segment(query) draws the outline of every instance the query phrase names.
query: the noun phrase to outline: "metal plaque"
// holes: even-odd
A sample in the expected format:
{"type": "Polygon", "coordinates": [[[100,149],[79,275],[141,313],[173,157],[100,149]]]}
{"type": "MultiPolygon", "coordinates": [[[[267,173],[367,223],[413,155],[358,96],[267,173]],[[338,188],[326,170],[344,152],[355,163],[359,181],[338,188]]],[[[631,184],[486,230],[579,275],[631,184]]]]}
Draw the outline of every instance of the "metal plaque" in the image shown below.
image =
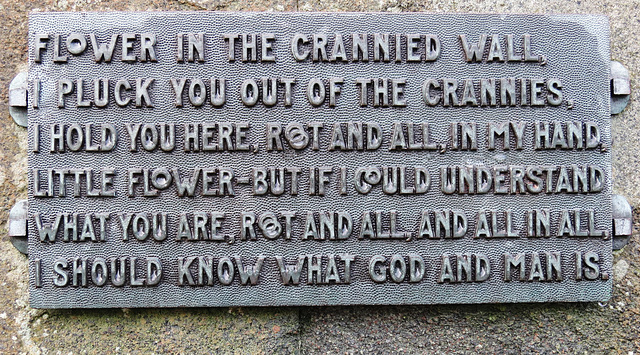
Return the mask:
{"type": "Polygon", "coordinates": [[[29,92],[28,97],[29,175],[28,226],[30,303],[37,308],[248,306],[601,301],[610,298],[612,259],[612,195],[608,18],[598,15],[512,15],[345,13],[144,13],[33,13],[29,20],[29,92]]]}

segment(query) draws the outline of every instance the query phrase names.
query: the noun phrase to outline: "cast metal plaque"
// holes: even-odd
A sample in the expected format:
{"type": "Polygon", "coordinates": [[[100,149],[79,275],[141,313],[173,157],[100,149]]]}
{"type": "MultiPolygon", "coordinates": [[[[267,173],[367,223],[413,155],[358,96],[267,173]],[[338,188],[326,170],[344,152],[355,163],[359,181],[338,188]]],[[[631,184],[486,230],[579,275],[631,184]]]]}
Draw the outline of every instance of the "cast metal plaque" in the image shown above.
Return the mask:
{"type": "Polygon", "coordinates": [[[608,18],[588,15],[528,15],[293,13],[147,13],[33,13],[29,20],[29,285],[31,306],[38,308],[152,307],[471,303],[608,300],[611,290],[611,158],[608,18]]]}

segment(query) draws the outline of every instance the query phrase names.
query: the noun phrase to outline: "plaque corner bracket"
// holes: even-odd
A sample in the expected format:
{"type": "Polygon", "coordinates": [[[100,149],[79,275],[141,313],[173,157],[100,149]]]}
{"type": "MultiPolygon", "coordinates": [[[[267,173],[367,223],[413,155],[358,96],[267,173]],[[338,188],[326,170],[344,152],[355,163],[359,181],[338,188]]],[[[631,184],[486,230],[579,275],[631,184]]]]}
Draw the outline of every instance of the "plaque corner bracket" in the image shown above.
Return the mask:
{"type": "Polygon", "coordinates": [[[27,112],[28,100],[28,72],[24,71],[21,71],[13,78],[9,86],[9,112],[15,123],[22,127],[27,127],[28,123],[28,116],[27,112]]]}
{"type": "Polygon", "coordinates": [[[616,115],[621,113],[626,107],[630,99],[631,91],[629,71],[623,64],[617,61],[611,61],[610,85],[611,91],[611,115],[616,115]]]}
{"type": "Polygon", "coordinates": [[[613,241],[613,250],[617,250],[621,249],[628,244],[633,230],[633,218],[632,207],[624,196],[616,194],[612,195],[612,211],[613,233],[614,236],[613,241]]]}
{"type": "Polygon", "coordinates": [[[28,255],[27,219],[28,209],[28,200],[18,200],[15,205],[11,209],[9,213],[8,235],[13,246],[23,254],[28,255]]]}

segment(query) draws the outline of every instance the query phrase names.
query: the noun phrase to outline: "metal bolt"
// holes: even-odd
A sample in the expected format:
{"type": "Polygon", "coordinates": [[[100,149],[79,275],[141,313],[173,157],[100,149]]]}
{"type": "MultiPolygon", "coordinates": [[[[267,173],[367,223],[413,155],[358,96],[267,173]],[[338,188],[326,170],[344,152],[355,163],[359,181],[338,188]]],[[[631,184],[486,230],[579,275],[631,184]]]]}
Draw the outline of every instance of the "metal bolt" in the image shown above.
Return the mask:
{"type": "Polygon", "coordinates": [[[28,208],[28,200],[19,200],[10,211],[9,216],[9,230],[8,234],[13,245],[17,250],[28,256],[27,220],[28,208]]]}
{"type": "Polygon", "coordinates": [[[16,124],[26,128],[28,123],[27,114],[28,92],[28,76],[27,72],[20,72],[14,77],[9,86],[9,112],[16,124]]]}
{"type": "Polygon", "coordinates": [[[613,115],[621,113],[627,105],[629,101],[631,92],[629,71],[619,62],[615,61],[611,61],[611,74],[610,78],[611,82],[611,114],[613,115]]]}
{"type": "Polygon", "coordinates": [[[618,250],[624,247],[629,241],[632,231],[633,225],[632,208],[626,199],[620,195],[613,195],[612,202],[613,233],[614,234],[613,243],[613,249],[618,250]]]}

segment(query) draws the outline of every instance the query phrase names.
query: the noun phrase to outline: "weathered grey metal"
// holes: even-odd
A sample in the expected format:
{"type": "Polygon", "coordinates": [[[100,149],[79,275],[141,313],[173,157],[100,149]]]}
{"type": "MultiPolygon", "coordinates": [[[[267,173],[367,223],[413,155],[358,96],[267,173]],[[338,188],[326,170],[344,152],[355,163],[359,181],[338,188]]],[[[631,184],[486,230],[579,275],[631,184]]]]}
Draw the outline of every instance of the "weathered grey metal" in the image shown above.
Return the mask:
{"type": "Polygon", "coordinates": [[[18,200],[9,212],[8,231],[8,235],[10,238],[11,242],[17,250],[24,254],[28,254],[27,224],[28,200],[18,200]]]}
{"type": "Polygon", "coordinates": [[[614,115],[621,113],[627,105],[629,101],[631,92],[629,71],[624,66],[623,64],[617,61],[611,61],[611,68],[611,114],[614,115]]]}
{"type": "Polygon", "coordinates": [[[33,13],[29,25],[29,83],[39,83],[29,96],[29,211],[30,303],[35,308],[230,306],[531,302],[607,300],[611,294],[612,228],[609,25],[606,17],[586,15],[497,15],[437,14],[181,13],[33,13]],[[480,42],[486,40],[478,60],[463,46],[480,42]],[[212,89],[227,86],[226,95],[202,95],[212,89]],[[352,42],[367,48],[369,58],[353,50],[352,42]],[[59,223],[52,238],[42,226],[59,223]],[[388,62],[381,47],[386,38],[390,49],[388,62]],[[103,49],[116,42],[113,57],[103,49]],[[336,49],[341,40],[347,43],[343,53],[336,49]],[[122,43],[131,43],[131,51],[121,51],[122,43]],[[109,92],[105,103],[99,92],[109,92]]]}
{"type": "Polygon", "coordinates": [[[19,72],[11,82],[9,88],[9,111],[16,124],[17,124],[23,127],[27,127],[27,88],[28,84],[27,82],[28,72],[19,72]]]}
{"type": "Polygon", "coordinates": [[[618,250],[624,247],[629,242],[633,229],[633,221],[632,208],[624,196],[614,194],[612,199],[613,207],[612,214],[613,212],[613,229],[614,233],[613,246],[613,250],[618,250]]]}

